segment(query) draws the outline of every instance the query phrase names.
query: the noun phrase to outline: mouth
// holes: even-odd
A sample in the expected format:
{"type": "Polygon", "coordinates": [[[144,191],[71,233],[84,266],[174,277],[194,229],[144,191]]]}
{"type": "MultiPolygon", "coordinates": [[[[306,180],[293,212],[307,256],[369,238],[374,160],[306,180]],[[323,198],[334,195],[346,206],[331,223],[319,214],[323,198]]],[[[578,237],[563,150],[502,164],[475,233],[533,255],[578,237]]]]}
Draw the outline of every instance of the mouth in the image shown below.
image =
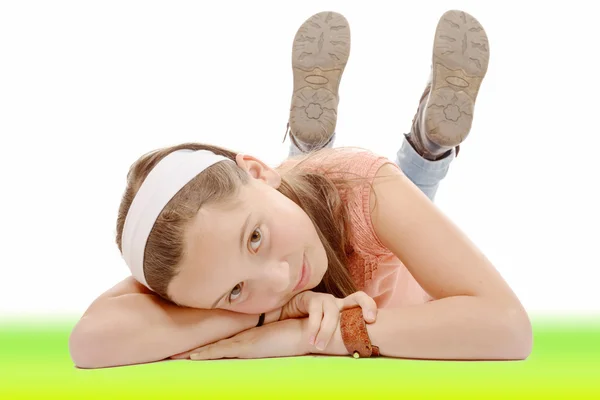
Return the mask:
{"type": "Polygon", "coordinates": [[[302,267],[300,273],[299,279],[297,285],[294,287],[293,292],[299,291],[303,289],[308,283],[310,279],[310,267],[307,260],[306,255],[304,255],[303,260],[302,267]]]}

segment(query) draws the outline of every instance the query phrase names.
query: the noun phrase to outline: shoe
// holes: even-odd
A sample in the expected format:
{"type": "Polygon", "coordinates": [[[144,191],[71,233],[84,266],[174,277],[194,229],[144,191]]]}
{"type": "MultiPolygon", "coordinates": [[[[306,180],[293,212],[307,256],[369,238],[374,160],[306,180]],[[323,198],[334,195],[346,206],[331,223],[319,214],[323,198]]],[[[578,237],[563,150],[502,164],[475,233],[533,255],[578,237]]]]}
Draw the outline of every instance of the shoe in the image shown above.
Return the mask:
{"type": "Polygon", "coordinates": [[[336,126],[339,98],[338,91],[341,78],[349,57],[351,41],[349,23],[342,15],[334,12],[322,12],[312,16],[302,24],[295,35],[292,52],[293,83],[293,92],[287,131],[293,144],[301,151],[306,153],[331,145],[336,126]]]}
{"type": "Polygon", "coordinates": [[[462,11],[451,10],[445,13],[440,19],[436,29],[433,50],[431,75],[422,97],[412,125],[411,133],[405,136],[414,149],[426,159],[435,160],[448,156],[455,147],[457,156],[461,144],[467,137],[471,129],[476,99],[482,82],[487,71],[489,59],[489,45],[487,36],[483,27],[474,17],[462,11]]]}

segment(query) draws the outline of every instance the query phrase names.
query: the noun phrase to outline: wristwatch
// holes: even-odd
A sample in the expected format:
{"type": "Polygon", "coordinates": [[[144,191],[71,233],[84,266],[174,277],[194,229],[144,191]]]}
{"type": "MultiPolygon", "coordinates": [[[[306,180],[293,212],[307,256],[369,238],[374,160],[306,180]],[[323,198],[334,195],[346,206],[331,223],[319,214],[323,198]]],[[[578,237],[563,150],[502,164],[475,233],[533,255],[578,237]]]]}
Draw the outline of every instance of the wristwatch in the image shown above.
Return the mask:
{"type": "Polygon", "coordinates": [[[341,333],[344,344],[347,350],[354,358],[367,357],[376,357],[380,355],[379,351],[379,347],[372,344],[368,333],[362,310],[361,308],[353,308],[342,311],[340,322],[341,333]]]}

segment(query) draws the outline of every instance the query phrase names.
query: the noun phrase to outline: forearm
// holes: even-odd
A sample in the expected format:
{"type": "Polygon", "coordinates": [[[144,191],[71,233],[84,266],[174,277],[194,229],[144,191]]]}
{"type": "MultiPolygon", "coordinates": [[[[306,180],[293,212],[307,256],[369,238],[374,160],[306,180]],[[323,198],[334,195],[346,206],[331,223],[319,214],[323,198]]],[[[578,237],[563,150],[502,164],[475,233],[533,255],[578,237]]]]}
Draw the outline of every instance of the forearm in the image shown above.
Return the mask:
{"type": "Polygon", "coordinates": [[[258,316],[218,310],[204,310],[179,307],[152,295],[142,294],[128,294],[122,296],[106,299],[80,321],[71,334],[70,343],[71,356],[77,366],[85,368],[95,368],[142,363],[162,360],[171,356],[230,336],[255,326],[258,321],[258,316]]]}
{"type": "MultiPolygon", "coordinates": [[[[525,359],[531,351],[531,327],[526,312],[520,308],[512,310],[477,297],[458,296],[437,300],[421,305],[402,308],[379,310],[376,323],[366,325],[372,344],[379,346],[381,355],[389,357],[450,360],[496,360],[525,359]]],[[[333,339],[323,353],[328,354],[346,354],[339,327],[333,339]]]]}

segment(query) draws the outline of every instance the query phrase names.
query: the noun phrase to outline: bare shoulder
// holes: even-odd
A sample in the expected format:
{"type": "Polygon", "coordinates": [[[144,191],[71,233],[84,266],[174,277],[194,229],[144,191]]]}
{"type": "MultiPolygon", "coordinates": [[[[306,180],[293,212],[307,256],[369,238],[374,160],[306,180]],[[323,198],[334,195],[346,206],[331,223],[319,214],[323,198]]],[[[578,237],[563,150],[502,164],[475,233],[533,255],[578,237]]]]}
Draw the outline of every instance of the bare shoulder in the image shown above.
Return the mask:
{"type": "Polygon", "coordinates": [[[370,203],[372,212],[371,216],[374,229],[381,242],[400,259],[424,290],[435,299],[465,295],[492,297],[496,300],[514,304],[518,299],[492,264],[465,234],[417,187],[395,165],[385,164],[379,170],[373,185],[370,203]]]}

